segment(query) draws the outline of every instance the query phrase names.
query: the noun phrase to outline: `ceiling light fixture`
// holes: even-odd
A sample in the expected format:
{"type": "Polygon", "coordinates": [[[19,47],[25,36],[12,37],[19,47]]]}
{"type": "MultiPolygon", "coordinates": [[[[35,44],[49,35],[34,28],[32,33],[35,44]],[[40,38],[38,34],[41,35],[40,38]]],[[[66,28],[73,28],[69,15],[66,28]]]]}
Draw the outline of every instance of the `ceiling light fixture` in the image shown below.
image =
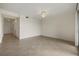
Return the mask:
{"type": "Polygon", "coordinates": [[[41,17],[44,18],[46,17],[48,13],[47,10],[41,10],[41,17]]]}

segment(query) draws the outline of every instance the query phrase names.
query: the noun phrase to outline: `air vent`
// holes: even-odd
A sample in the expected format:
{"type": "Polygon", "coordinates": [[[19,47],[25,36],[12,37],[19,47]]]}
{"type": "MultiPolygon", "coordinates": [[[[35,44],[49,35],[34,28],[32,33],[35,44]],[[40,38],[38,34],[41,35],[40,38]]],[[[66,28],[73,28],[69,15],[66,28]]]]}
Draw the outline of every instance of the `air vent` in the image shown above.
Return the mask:
{"type": "Polygon", "coordinates": [[[27,15],[25,18],[29,18],[27,15]]]}

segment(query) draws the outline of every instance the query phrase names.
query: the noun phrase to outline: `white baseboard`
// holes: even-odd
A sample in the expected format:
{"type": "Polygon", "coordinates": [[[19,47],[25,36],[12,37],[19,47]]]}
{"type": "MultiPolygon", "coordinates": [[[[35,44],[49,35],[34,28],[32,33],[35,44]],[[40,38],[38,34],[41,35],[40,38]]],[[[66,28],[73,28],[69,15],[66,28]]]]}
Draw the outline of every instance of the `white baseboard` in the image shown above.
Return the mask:
{"type": "Polygon", "coordinates": [[[24,37],[20,37],[20,40],[33,37],[39,36],[41,35],[31,35],[33,36],[24,37]]]}

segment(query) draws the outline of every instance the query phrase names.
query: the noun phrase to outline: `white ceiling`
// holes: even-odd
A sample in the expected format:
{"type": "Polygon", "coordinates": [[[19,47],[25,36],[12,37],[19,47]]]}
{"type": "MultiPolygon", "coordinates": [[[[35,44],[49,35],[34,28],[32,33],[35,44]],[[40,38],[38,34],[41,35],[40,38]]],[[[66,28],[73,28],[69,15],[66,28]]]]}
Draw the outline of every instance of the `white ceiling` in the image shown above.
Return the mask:
{"type": "Polygon", "coordinates": [[[76,4],[74,3],[0,3],[0,8],[1,8],[11,11],[16,12],[20,14],[27,15],[38,15],[40,12],[41,8],[44,9],[48,10],[48,14],[50,14],[54,15],[59,13],[64,12],[68,10],[72,10],[70,11],[75,10],[76,4]]]}

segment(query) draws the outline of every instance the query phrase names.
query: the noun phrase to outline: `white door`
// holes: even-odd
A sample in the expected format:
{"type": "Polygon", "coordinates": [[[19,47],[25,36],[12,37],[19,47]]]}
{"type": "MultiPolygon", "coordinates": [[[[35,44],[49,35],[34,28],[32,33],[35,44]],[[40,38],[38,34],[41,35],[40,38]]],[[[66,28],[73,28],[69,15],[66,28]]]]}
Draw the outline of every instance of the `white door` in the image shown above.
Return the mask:
{"type": "Polygon", "coordinates": [[[79,46],[79,12],[76,12],[75,17],[75,46],[79,46]]]}

